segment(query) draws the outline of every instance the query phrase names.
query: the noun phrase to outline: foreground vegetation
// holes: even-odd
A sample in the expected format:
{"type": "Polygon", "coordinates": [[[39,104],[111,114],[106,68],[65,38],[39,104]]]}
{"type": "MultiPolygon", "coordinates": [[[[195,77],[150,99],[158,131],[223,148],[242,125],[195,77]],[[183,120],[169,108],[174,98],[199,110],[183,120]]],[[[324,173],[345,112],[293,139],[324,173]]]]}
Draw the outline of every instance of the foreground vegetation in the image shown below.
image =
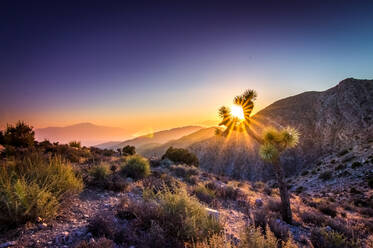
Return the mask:
{"type": "MultiPolygon", "coordinates": [[[[7,139],[2,135],[0,141],[4,147],[0,164],[0,230],[5,236],[10,228],[24,226],[24,230],[34,223],[53,223],[56,215],[71,211],[78,212],[82,209],[69,208],[63,203],[74,197],[80,206],[82,201],[75,196],[85,188],[83,193],[90,194],[94,198],[115,198],[119,200],[115,205],[105,206],[87,219],[86,231],[80,236],[75,236],[67,243],[52,243],[57,246],[96,247],[157,247],[238,248],[251,247],[255,248],[302,247],[372,247],[373,243],[373,214],[370,210],[372,203],[371,199],[364,199],[364,194],[357,188],[352,188],[349,192],[353,200],[341,202],[329,196],[309,196],[305,187],[290,188],[289,198],[294,221],[292,226],[282,220],[281,193],[275,183],[236,181],[229,178],[208,173],[198,168],[195,155],[184,149],[170,148],[163,158],[149,160],[137,154],[133,146],[115,151],[84,147],[77,141],[64,145],[47,141],[37,142],[33,139],[32,129],[22,122],[5,131],[7,139]]],[[[329,176],[324,176],[326,170],[317,167],[314,172],[303,171],[298,178],[311,177],[326,183],[333,177],[333,173],[340,173],[347,168],[334,161],[335,169],[328,168],[329,176]]],[[[363,170],[367,164],[350,161],[349,170],[363,170]]],[[[370,187],[370,176],[363,183],[370,187]]],[[[349,156],[349,151],[341,155],[341,161],[346,159],[342,156],[349,156]]],[[[291,186],[293,182],[287,178],[287,183],[291,186]]],[[[37,227],[33,234],[38,232],[41,227],[37,227]]]]}

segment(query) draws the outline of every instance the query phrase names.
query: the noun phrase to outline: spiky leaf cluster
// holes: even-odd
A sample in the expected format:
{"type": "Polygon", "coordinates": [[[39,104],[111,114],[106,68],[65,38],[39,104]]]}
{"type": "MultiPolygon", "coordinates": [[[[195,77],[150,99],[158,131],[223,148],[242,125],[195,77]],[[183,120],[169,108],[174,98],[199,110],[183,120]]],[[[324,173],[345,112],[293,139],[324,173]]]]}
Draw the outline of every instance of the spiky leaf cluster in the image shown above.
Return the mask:
{"type": "Polygon", "coordinates": [[[257,95],[256,91],[252,90],[246,90],[243,94],[235,97],[233,101],[233,103],[241,106],[242,107],[245,118],[243,122],[232,116],[231,111],[228,107],[222,106],[219,110],[219,115],[222,119],[221,123],[218,125],[226,126],[227,130],[222,133],[227,133],[228,129],[235,130],[243,130],[242,126],[243,124],[247,124],[249,123],[249,119],[252,112],[254,106],[254,102],[257,96],[257,95]]]}
{"type": "Polygon", "coordinates": [[[279,130],[272,127],[266,129],[263,133],[263,144],[261,145],[259,154],[262,159],[268,162],[272,162],[277,161],[280,155],[284,150],[295,147],[298,143],[299,139],[299,134],[297,130],[293,128],[289,127],[279,130]]]}

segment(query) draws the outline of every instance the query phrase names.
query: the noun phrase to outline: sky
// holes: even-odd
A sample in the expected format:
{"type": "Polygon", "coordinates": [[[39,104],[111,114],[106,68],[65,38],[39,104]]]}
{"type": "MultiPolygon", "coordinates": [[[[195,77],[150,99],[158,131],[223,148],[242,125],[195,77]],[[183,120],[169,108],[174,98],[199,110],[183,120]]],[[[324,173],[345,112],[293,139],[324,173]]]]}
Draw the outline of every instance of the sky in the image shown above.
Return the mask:
{"type": "Polygon", "coordinates": [[[11,1],[5,0],[0,2],[0,128],[21,119],[35,127],[62,126],[85,122],[125,128],[134,133],[165,129],[184,125],[212,123],[218,119],[217,111],[220,106],[231,104],[233,97],[248,89],[254,89],[259,93],[254,111],[258,111],[276,100],[306,91],[321,91],[330,88],[347,77],[373,79],[373,1],[136,1],[11,1]]]}

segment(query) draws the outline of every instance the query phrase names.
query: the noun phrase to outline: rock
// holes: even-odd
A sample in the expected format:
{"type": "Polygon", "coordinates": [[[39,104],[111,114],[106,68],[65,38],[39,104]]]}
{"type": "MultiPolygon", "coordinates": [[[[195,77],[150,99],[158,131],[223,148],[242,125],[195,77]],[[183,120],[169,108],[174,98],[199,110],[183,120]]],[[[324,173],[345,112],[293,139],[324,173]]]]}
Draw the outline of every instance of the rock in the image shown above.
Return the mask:
{"type": "Polygon", "coordinates": [[[205,208],[209,215],[215,217],[213,218],[219,219],[219,215],[220,215],[219,211],[213,209],[207,208],[205,208]]]}
{"type": "Polygon", "coordinates": [[[263,206],[263,202],[261,198],[259,198],[255,200],[255,206],[260,208],[261,207],[263,206]]]}
{"type": "Polygon", "coordinates": [[[15,241],[9,241],[1,244],[0,243],[0,248],[4,248],[14,246],[18,243],[15,241]]]}

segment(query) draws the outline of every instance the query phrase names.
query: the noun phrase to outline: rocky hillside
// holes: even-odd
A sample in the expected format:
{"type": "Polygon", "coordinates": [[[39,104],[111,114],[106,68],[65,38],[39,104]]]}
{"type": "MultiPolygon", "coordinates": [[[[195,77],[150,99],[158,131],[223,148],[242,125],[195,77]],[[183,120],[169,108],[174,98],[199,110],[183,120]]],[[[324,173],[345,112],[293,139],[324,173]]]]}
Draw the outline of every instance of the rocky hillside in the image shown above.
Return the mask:
{"type": "MultiPolygon", "coordinates": [[[[259,134],[266,126],[293,126],[300,131],[301,137],[299,146],[285,155],[283,160],[288,172],[295,173],[306,167],[312,167],[316,159],[331,152],[336,152],[346,148],[363,145],[373,141],[373,80],[361,80],[349,78],[340,82],[337,86],[322,92],[307,92],[280,100],[257,113],[253,118],[253,128],[259,134]]],[[[255,180],[269,178],[272,174],[271,169],[260,161],[257,155],[258,146],[249,138],[242,135],[234,135],[228,140],[216,137],[197,143],[189,148],[197,154],[201,161],[201,166],[211,171],[255,180]]]]}

